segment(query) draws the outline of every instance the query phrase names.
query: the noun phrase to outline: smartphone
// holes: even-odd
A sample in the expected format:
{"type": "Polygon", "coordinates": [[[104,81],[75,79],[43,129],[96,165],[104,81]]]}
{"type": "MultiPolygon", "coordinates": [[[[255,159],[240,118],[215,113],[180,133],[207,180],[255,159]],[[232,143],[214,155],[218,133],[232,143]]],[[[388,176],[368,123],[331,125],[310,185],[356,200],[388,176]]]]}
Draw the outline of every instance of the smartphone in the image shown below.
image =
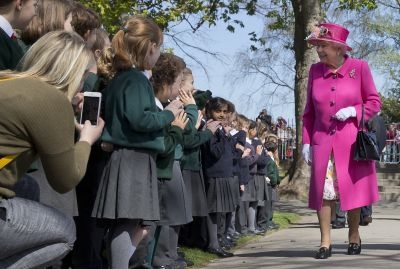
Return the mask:
{"type": "Polygon", "coordinates": [[[100,115],[101,104],[101,100],[102,96],[100,92],[84,92],[83,106],[81,111],[80,124],[84,124],[85,120],[89,120],[93,126],[98,124],[98,119],[100,115]]]}

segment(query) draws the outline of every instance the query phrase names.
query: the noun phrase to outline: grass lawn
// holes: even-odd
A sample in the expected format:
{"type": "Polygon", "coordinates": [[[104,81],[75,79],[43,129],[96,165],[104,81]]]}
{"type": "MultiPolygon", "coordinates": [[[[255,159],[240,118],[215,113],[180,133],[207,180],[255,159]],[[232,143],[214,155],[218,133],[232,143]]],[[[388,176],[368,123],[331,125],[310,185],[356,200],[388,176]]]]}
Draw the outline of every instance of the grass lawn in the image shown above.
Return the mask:
{"type": "MultiPolygon", "coordinates": [[[[212,260],[219,257],[216,255],[205,252],[197,248],[193,248],[181,247],[181,250],[185,253],[185,257],[189,260],[194,261],[194,266],[188,268],[199,268],[203,267],[207,264],[212,260]]],[[[274,212],[274,222],[280,225],[280,229],[287,228],[290,224],[295,222],[300,218],[297,214],[285,212],[274,212]]],[[[258,235],[253,235],[249,236],[245,236],[240,238],[237,242],[237,246],[233,250],[240,248],[245,245],[254,240],[256,240],[262,237],[261,235],[257,236],[258,235]]],[[[268,230],[267,235],[276,231],[277,230],[269,231],[268,230]]]]}

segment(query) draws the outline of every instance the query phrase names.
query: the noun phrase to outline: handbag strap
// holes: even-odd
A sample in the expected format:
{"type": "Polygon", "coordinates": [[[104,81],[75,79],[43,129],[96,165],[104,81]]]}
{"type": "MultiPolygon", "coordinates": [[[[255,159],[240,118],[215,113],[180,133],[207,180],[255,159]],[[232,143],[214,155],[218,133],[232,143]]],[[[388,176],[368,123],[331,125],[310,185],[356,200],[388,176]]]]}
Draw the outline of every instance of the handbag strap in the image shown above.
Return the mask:
{"type": "Polygon", "coordinates": [[[362,104],[362,110],[361,123],[359,127],[359,129],[361,132],[364,128],[364,123],[365,125],[364,118],[364,104],[362,104]]]}

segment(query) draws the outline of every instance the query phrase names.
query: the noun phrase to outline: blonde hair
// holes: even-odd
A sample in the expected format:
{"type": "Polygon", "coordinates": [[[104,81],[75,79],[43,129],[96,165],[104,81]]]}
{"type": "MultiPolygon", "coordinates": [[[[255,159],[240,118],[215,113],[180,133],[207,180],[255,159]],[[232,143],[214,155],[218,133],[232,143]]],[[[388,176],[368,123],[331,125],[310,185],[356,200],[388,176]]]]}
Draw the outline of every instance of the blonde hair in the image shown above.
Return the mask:
{"type": "Polygon", "coordinates": [[[248,129],[249,127],[249,119],[243,115],[237,113],[236,115],[237,129],[239,130],[248,129]]]}
{"type": "Polygon", "coordinates": [[[136,15],[127,19],[127,20],[123,28],[116,33],[112,40],[112,46],[114,53],[113,67],[115,71],[130,69],[133,65],[140,70],[148,70],[152,69],[147,59],[148,52],[154,43],[158,46],[161,46],[163,42],[163,34],[159,26],[151,19],[140,15],[136,15]]]}
{"type": "Polygon", "coordinates": [[[64,92],[70,100],[74,97],[81,84],[85,70],[86,72],[90,64],[95,64],[93,55],[90,50],[86,48],[84,40],[77,34],[64,31],[54,31],[48,33],[34,43],[24,56],[21,61],[17,70],[21,70],[21,73],[13,72],[0,72],[0,78],[9,77],[26,77],[31,76],[36,77],[64,92]]]}

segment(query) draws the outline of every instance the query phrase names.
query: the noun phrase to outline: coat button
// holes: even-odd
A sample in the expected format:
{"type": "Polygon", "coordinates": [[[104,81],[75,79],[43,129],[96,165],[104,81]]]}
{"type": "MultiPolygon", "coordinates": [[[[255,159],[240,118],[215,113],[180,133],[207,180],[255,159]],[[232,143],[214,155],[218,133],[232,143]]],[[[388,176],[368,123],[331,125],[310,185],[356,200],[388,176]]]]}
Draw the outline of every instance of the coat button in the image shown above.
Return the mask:
{"type": "Polygon", "coordinates": [[[334,74],[333,77],[333,79],[336,79],[337,78],[337,74],[334,74]]]}
{"type": "Polygon", "coordinates": [[[332,106],[336,103],[334,101],[330,101],[330,106],[332,106]]]}
{"type": "Polygon", "coordinates": [[[332,129],[330,132],[331,135],[335,134],[336,130],[337,129],[332,129]]]}
{"type": "Polygon", "coordinates": [[[335,91],[336,90],[335,86],[332,86],[331,89],[331,91],[335,91]]]}

